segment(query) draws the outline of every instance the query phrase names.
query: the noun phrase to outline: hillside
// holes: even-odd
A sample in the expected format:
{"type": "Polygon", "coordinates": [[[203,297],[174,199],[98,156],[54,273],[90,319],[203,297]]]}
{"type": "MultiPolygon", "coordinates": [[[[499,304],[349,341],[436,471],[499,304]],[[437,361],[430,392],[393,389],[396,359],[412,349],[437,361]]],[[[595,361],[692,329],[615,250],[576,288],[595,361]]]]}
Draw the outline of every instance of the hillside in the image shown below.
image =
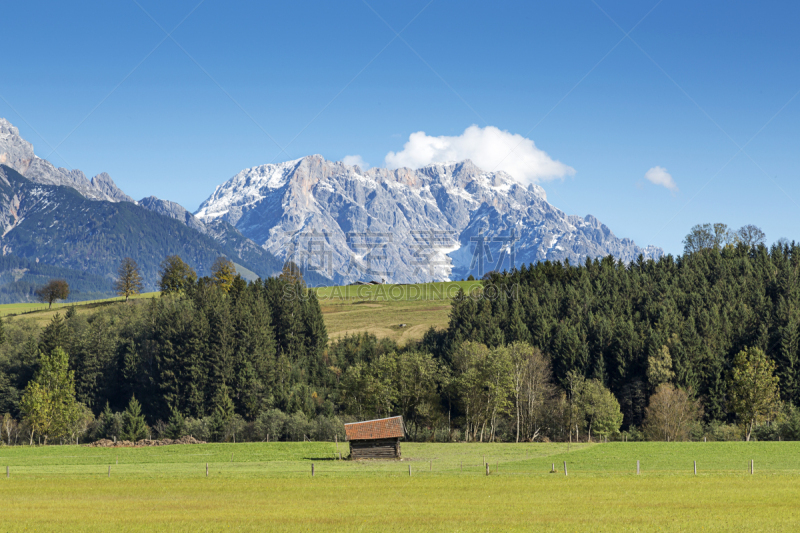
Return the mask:
{"type": "MultiPolygon", "coordinates": [[[[131,257],[139,264],[147,290],[154,290],[157,285],[159,264],[167,255],[178,254],[202,276],[209,274],[210,266],[218,256],[224,255],[264,278],[280,271],[282,263],[270,254],[255,246],[245,246],[237,241],[236,230],[228,226],[220,229],[230,235],[226,242],[221,242],[170,217],[159,214],[132,203],[88,199],[72,187],[35,184],[11,168],[0,164],[0,223],[5,228],[1,240],[3,252],[36,262],[58,266],[113,280],[122,257],[131,257]]],[[[86,287],[87,291],[101,293],[109,287],[107,283],[98,281],[94,288],[86,287]]]]}
{"type": "Polygon", "coordinates": [[[68,282],[70,289],[69,302],[92,300],[107,298],[113,295],[112,281],[108,278],[94,274],[33,261],[9,255],[0,257],[0,304],[7,304],[17,302],[36,302],[35,290],[52,279],[63,279],[68,282]]]}
{"type": "MultiPolygon", "coordinates": [[[[428,328],[443,329],[447,327],[452,298],[461,287],[468,293],[480,290],[481,282],[453,282],[397,286],[343,286],[323,287],[316,289],[329,339],[335,340],[349,334],[368,333],[403,344],[421,340],[428,328]]],[[[33,320],[41,326],[46,325],[57,312],[63,315],[66,309],[72,306],[78,314],[89,314],[100,308],[124,304],[123,300],[117,297],[95,299],[89,302],[56,302],[50,310],[46,304],[17,304],[6,302],[0,306],[0,317],[16,316],[33,320]]],[[[147,299],[160,296],[157,291],[135,297],[134,304],[146,303],[147,299]]],[[[17,260],[10,263],[25,265],[24,260],[17,260]]]]}

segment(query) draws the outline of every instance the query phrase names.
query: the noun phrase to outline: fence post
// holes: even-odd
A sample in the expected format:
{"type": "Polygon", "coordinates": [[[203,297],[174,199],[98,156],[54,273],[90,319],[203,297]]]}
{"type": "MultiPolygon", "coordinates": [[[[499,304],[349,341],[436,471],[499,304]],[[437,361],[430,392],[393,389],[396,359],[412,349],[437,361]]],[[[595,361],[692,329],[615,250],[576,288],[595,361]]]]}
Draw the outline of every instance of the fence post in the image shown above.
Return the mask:
{"type": "Polygon", "coordinates": [[[564,461],[564,473],[566,477],[568,474],[567,467],[567,463],[568,462],[564,461]]]}
{"type": "Polygon", "coordinates": [[[311,475],[313,478],[315,473],[314,468],[314,463],[312,463],[311,466],[311,475]]]}
{"type": "Polygon", "coordinates": [[[636,474],[639,475],[640,473],[640,462],[641,461],[637,460],[636,469],[636,474]]]}
{"type": "Polygon", "coordinates": [[[751,458],[750,467],[750,474],[753,475],[754,471],[754,462],[751,458]]]}
{"type": "Polygon", "coordinates": [[[487,462],[485,465],[486,475],[489,476],[490,472],[489,464],[487,462]]]}
{"type": "Polygon", "coordinates": [[[9,466],[7,466],[6,470],[7,478],[11,477],[10,476],[9,466]]]}
{"type": "Polygon", "coordinates": [[[209,473],[209,467],[207,462],[205,468],[206,477],[208,477],[209,473]]]}
{"type": "Polygon", "coordinates": [[[409,463],[408,470],[408,474],[410,478],[412,475],[411,466],[409,463]]]}
{"type": "Polygon", "coordinates": [[[111,468],[110,464],[108,467],[108,478],[110,478],[111,468]]]}
{"type": "Polygon", "coordinates": [[[694,464],[694,475],[697,475],[697,464],[695,459],[694,464]]]}

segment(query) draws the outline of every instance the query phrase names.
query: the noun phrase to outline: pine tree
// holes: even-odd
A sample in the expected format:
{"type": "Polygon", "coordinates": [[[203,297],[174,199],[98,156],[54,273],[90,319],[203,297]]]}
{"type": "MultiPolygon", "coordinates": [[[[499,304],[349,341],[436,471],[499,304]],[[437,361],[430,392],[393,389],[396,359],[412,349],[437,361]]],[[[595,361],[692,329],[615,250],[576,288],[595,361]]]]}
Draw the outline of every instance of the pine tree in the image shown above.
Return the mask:
{"type": "Polygon", "coordinates": [[[173,408],[167,424],[166,435],[169,438],[174,439],[178,439],[182,437],[186,434],[186,422],[184,417],[178,410],[173,408]]]}
{"type": "Polygon", "coordinates": [[[39,348],[43,353],[48,354],[52,352],[55,348],[61,348],[66,351],[70,346],[71,342],[70,333],[64,320],[59,313],[56,313],[42,332],[40,337],[39,348]]]}
{"type": "Polygon", "coordinates": [[[143,413],[142,415],[141,406],[133,395],[123,415],[123,421],[121,435],[122,439],[134,442],[148,437],[148,429],[143,413]]]}

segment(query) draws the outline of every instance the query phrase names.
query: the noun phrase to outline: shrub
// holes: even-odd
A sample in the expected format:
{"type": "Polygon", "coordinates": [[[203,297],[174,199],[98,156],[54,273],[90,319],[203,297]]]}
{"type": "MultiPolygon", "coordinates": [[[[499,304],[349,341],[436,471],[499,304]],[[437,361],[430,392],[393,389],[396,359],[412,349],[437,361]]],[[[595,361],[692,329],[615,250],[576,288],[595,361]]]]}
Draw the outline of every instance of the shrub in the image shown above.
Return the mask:
{"type": "Polygon", "coordinates": [[[271,409],[261,413],[256,420],[254,424],[254,433],[259,440],[264,441],[278,441],[282,439],[284,435],[284,429],[288,416],[278,409],[271,409]]]}
{"type": "Polygon", "coordinates": [[[185,434],[187,434],[198,440],[207,441],[211,441],[212,425],[211,417],[205,417],[201,418],[186,418],[186,430],[185,434]]]}
{"type": "Polygon", "coordinates": [[[285,426],[286,432],[285,436],[288,440],[295,441],[303,441],[305,437],[311,434],[313,430],[313,424],[308,421],[305,414],[299,411],[287,418],[285,426]]]}
{"type": "Polygon", "coordinates": [[[742,427],[732,424],[727,424],[713,420],[706,428],[706,437],[712,441],[738,441],[743,440],[743,432],[742,427]]]}
{"type": "Polygon", "coordinates": [[[321,441],[333,441],[337,436],[339,441],[343,441],[345,437],[344,425],[339,418],[333,417],[320,416],[315,419],[312,435],[314,440],[321,441]]]}
{"type": "Polygon", "coordinates": [[[784,417],[779,426],[779,435],[782,440],[800,440],[800,409],[791,404],[787,404],[784,411],[784,417]]]}

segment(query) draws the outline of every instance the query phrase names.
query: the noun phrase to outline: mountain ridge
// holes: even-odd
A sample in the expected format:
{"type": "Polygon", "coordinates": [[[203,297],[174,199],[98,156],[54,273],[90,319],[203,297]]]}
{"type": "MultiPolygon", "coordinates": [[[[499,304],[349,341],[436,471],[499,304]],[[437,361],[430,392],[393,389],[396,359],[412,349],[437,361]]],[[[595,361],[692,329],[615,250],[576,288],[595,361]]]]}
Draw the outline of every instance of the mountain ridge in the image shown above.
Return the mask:
{"type": "Polygon", "coordinates": [[[49,161],[40,158],[35,155],[33,145],[19,135],[19,130],[7,120],[0,116],[0,163],[8,166],[35,183],[47,185],[60,185],[72,187],[88,198],[98,200],[136,202],[119,188],[110,176],[104,172],[88,180],[82,171],[75,169],[70,170],[52,165],[49,161]]]}
{"type": "Polygon", "coordinates": [[[654,246],[639,248],[631,239],[619,239],[593,215],[582,217],[567,215],[547,202],[546,192],[538,184],[525,187],[504,172],[485,172],[468,160],[453,163],[433,164],[417,169],[373,168],[366,170],[314,155],[278,164],[265,165],[244,169],[219,186],[194,214],[200,221],[224,220],[234,225],[246,236],[282,259],[294,258],[319,267],[330,267],[326,275],[342,283],[376,278],[399,283],[454,279],[546,260],[580,261],[588,257],[612,255],[628,263],[640,256],[658,258],[664,251],[654,246]]]}

